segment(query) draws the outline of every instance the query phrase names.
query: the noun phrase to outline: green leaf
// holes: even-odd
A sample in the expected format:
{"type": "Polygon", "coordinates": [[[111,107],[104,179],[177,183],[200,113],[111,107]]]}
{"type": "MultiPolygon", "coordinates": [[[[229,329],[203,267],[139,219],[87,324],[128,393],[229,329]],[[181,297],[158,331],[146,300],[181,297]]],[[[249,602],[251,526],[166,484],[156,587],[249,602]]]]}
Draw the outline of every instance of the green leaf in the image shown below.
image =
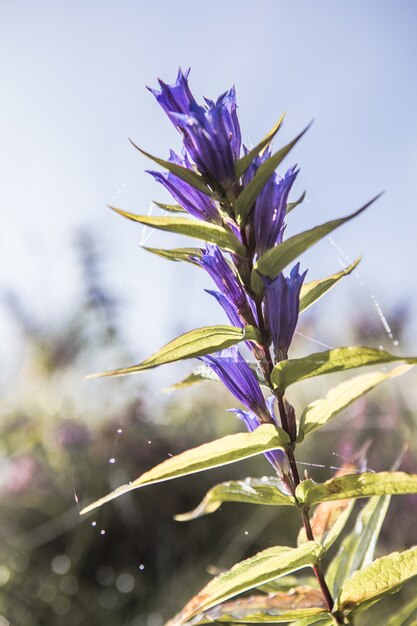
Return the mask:
{"type": "Polygon", "coordinates": [[[155,216],[136,215],[114,207],[110,207],[115,212],[130,220],[158,229],[188,236],[217,244],[222,249],[239,254],[245,254],[245,249],[233,233],[219,225],[192,219],[187,217],[155,216]]]}
{"type": "Polygon", "coordinates": [[[184,261],[193,264],[197,265],[195,258],[201,258],[202,254],[201,249],[197,248],[187,248],[165,249],[160,249],[143,246],[141,247],[147,251],[172,261],[184,261]]]}
{"type": "Polygon", "coordinates": [[[270,144],[280,128],[285,116],[285,112],[275,125],[259,143],[245,155],[240,159],[235,162],[235,170],[236,178],[240,178],[245,172],[258,155],[266,149],[270,144]]]}
{"type": "Polygon", "coordinates": [[[229,570],[212,579],[184,608],[174,619],[170,621],[170,626],[179,626],[200,613],[232,597],[280,577],[308,566],[313,566],[321,556],[322,548],[314,542],[308,542],[297,548],[293,548],[278,546],[267,549],[237,564],[229,570]]]}
{"type": "Polygon", "coordinates": [[[357,266],[361,260],[360,256],[350,265],[341,271],[325,278],[308,282],[301,287],[300,296],[300,312],[310,307],[313,303],[319,299],[329,290],[336,285],[339,280],[345,276],[349,275],[357,266]]]}
{"type": "Polygon", "coordinates": [[[359,514],[353,531],[344,539],[338,552],[331,562],[326,573],[326,580],[333,596],[337,596],[343,583],[351,574],[372,562],[376,544],[390,502],[391,496],[372,497],[359,514]]]}
{"type": "Polygon", "coordinates": [[[100,377],[106,377],[119,376],[136,373],[180,360],[197,357],[225,349],[242,341],[248,339],[255,339],[254,328],[249,326],[243,329],[235,327],[223,325],[204,327],[190,331],[181,335],[164,346],[158,351],[140,363],[129,367],[114,370],[90,375],[85,378],[92,379],[100,377]]]}
{"type": "Polygon", "coordinates": [[[305,190],[302,194],[296,201],[292,202],[288,202],[286,208],[286,213],[287,215],[300,204],[304,201],[306,194],[305,190]]]}
{"type": "Polygon", "coordinates": [[[313,587],[317,589],[319,588],[317,580],[314,576],[303,576],[287,575],[280,578],[260,586],[256,588],[256,589],[265,593],[273,593],[285,591],[289,591],[297,586],[306,586],[313,587]]]}
{"type": "Polygon", "coordinates": [[[334,626],[334,621],[329,613],[326,618],[322,618],[318,617],[314,618],[306,618],[292,622],[292,626],[334,626]]]}
{"type": "Polygon", "coordinates": [[[269,250],[259,258],[255,265],[254,270],[272,279],[276,278],[281,271],[304,252],[324,237],[343,224],[349,221],[363,212],[379,197],[380,194],[355,212],[345,217],[336,219],[298,234],[286,240],[281,244],[269,250]]]}
{"type": "Polygon", "coordinates": [[[296,620],[300,618],[328,614],[321,590],[307,587],[296,587],[289,593],[280,592],[269,595],[255,595],[223,603],[201,614],[192,620],[192,626],[199,624],[216,622],[237,623],[278,623],[296,620]]]}
{"type": "Polygon", "coordinates": [[[185,378],[177,383],[170,385],[161,390],[165,393],[169,394],[175,391],[192,386],[196,384],[210,380],[211,381],[217,381],[219,380],[211,369],[203,365],[204,366],[199,367],[192,371],[190,375],[185,378]]]}
{"type": "Polygon", "coordinates": [[[191,512],[174,516],[177,521],[188,521],[216,511],[225,502],[239,502],[253,504],[297,506],[294,497],[281,492],[282,484],[278,478],[271,477],[266,480],[262,480],[254,478],[248,478],[243,481],[230,481],[218,484],[209,490],[200,504],[191,512]]]}
{"type": "Polygon", "coordinates": [[[289,385],[320,375],[343,371],[365,366],[384,364],[401,361],[411,364],[417,363],[417,357],[393,355],[383,350],[360,346],[338,348],[311,354],[305,357],[297,359],[290,359],[279,362],[272,371],[271,379],[274,386],[282,394],[289,385]]]}
{"type": "Polygon", "coordinates": [[[81,514],[88,512],[117,497],[140,487],[161,482],[239,461],[267,451],[285,448],[289,442],[289,436],[281,429],[269,424],[259,426],[254,432],[233,434],[186,451],[180,454],[170,458],[148,471],[132,482],[122,486],[82,510],[81,514]]]}
{"type": "Polygon", "coordinates": [[[413,622],[413,624],[409,624],[408,620],[413,617],[417,617],[417,595],[408,602],[398,611],[389,619],[385,622],[385,626],[406,626],[407,623],[410,626],[415,626],[416,622],[413,622]]]}
{"type": "Polygon", "coordinates": [[[321,502],[334,501],[343,499],[360,498],[375,496],[390,495],[413,494],[417,493],[417,475],[400,472],[365,472],[360,474],[351,474],[332,478],[323,483],[316,483],[310,479],[302,481],[296,488],[296,497],[299,502],[309,506],[321,502]]]}
{"type": "Polygon", "coordinates": [[[187,214],[188,213],[181,205],[177,204],[173,205],[173,204],[160,203],[160,202],[153,201],[153,205],[154,204],[163,210],[164,210],[171,213],[183,213],[187,214]]]}
{"type": "Polygon", "coordinates": [[[343,382],[330,390],[327,394],[325,398],[317,400],[308,405],[304,411],[300,419],[298,438],[298,443],[302,442],[305,436],[322,426],[337,415],[354,401],[370,391],[383,382],[401,375],[405,373],[414,367],[413,365],[401,365],[388,372],[373,372],[358,376],[343,382]]]}
{"type": "Polygon", "coordinates": [[[354,573],[348,580],[343,583],[337,603],[340,610],[345,611],[352,611],[360,605],[364,608],[369,606],[385,595],[394,593],[400,589],[402,585],[417,575],[417,546],[404,552],[396,552],[378,559],[363,569],[354,573]]]}
{"type": "Polygon", "coordinates": [[[179,178],[208,196],[214,196],[213,192],[209,189],[201,176],[192,170],[181,166],[175,163],[158,158],[145,151],[139,147],[131,140],[129,140],[132,144],[139,152],[159,165],[166,169],[179,178]]]}
{"type": "Polygon", "coordinates": [[[308,126],[292,141],[261,164],[252,180],[244,188],[237,198],[234,208],[237,219],[239,224],[244,224],[258,196],[280,163],[309,128],[308,126]]]}

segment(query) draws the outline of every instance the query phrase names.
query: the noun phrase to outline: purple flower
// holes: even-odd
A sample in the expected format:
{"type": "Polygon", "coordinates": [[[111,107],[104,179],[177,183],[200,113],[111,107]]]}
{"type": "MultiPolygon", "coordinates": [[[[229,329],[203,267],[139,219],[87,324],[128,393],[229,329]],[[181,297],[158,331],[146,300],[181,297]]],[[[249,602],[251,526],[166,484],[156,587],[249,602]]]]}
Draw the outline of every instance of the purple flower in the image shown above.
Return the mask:
{"type": "Polygon", "coordinates": [[[299,270],[300,265],[298,262],[291,271],[289,278],[284,277],[282,272],[273,280],[264,277],[265,291],[264,309],[266,325],[271,336],[274,347],[276,359],[279,361],[287,358],[289,346],[290,346],[297,322],[299,313],[299,294],[307,271],[300,275],[299,270]]]}
{"type": "MultiPolygon", "coordinates": [[[[236,274],[228,263],[218,247],[215,245],[207,244],[201,258],[195,258],[196,262],[207,271],[224,297],[226,298],[235,311],[235,315],[241,319],[244,324],[249,323],[254,323],[252,310],[243,287],[240,283],[236,274]]],[[[231,320],[230,313],[226,312],[231,320]]],[[[224,301],[219,303],[223,305],[224,301]]],[[[239,326],[243,325],[240,322],[239,326]]]]}
{"type": "Polygon", "coordinates": [[[234,306],[226,296],[219,292],[212,290],[206,290],[206,292],[213,296],[222,307],[230,321],[233,326],[239,327],[243,328],[244,324],[238,314],[234,306]]]}
{"type": "MultiPolygon", "coordinates": [[[[280,477],[290,474],[288,464],[288,460],[285,452],[279,449],[265,452],[264,455],[280,477]]],[[[261,421],[252,411],[244,411],[240,409],[231,409],[231,412],[235,413],[236,416],[244,422],[246,427],[249,432],[252,432],[261,425],[261,421]]],[[[272,407],[276,397],[272,396],[267,402],[272,419],[276,422],[276,419],[272,407]]]]}
{"type": "MultiPolygon", "coordinates": [[[[261,155],[256,156],[249,166],[246,171],[243,175],[243,185],[246,186],[249,184],[254,177],[260,165],[265,161],[271,156],[271,152],[270,148],[266,148],[261,155]]],[[[250,151],[244,145],[243,150],[245,155],[250,151]]]]}
{"type": "MultiPolygon", "coordinates": [[[[199,219],[216,223],[221,225],[221,217],[215,203],[205,194],[199,191],[170,172],[165,173],[154,171],[148,171],[158,182],[162,183],[180,205],[189,213],[199,219]]],[[[171,151],[169,161],[190,169],[192,168],[191,164],[186,156],[182,158],[177,155],[174,151],[171,151]]]]}
{"type": "Polygon", "coordinates": [[[255,374],[240,354],[237,348],[233,346],[214,355],[209,355],[199,358],[213,370],[231,393],[246,407],[257,416],[263,422],[270,422],[271,418],[257,378],[255,374]]]}
{"type": "Polygon", "coordinates": [[[286,207],[289,193],[296,177],[298,173],[295,166],[287,171],[283,178],[279,178],[274,174],[263,188],[257,198],[255,203],[253,220],[255,235],[256,248],[258,255],[262,255],[268,250],[277,244],[282,242],[282,238],[285,227],[284,221],[286,214],[286,207]]]}
{"type": "Polygon", "coordinates": [[[206,99],[205,106],[198,105],[191,93],[188,84],[188,71],[184,75],[180,70],[176,82],[172,86],[160,81],[161,91],[150,89],[174,125],[182,132],[184,145],[188,153],[200,172],[213,187],[226,190],[235,185],[234,160],[239,158],[241,145],[241,133],[236,111],[236,96],[234,87],[218,98],[216,102],[206,99]]]}
{"type": "Polygon", "coordinates": [[[149,87],[148,90],[152,92],[161,106],[176,127],[177,123],[172,114],[178,113],[187,114],[190,112],[190,107],[197,104],[192,94],[188,85],[188,77],[190,69],[183,73],[180,67],[176,81],[173,85],[169,85],[158,79],[161,88],[160,92],[149,87]]]}

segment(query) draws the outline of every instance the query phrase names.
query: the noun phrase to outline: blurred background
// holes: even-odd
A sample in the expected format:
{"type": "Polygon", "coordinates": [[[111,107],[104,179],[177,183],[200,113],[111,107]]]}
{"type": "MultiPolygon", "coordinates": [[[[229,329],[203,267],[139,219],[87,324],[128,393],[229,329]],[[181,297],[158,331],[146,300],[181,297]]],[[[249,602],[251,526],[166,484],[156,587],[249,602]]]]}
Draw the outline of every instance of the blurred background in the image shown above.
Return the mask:
{"type": "MultiPolygon", "coordinates": [[[[137,377],[84,383],[84,374],[136,363],[174,336],[196,326],[225,321],[203,290],[209,280],[194,267],[170,263],[141,251],[140,244],[169,247],[186,241],[168,234],[152,233],[111,213],[108,203],[136,213],[157,212],[151,200],[168,201],[168,195],[143,171],[151,165],[128,143],[128,138],[165,159],[170,148],[179,149],[179,138],[144,85],[156,86],[157,77],[173,83],[179,66],[192,68],[190,82],[195,95],[214,98],[235,83],[245,144],[254,145],[286,109],[288,115],[277,142],[287,142],[314,117],[315,123],[286,163],[301,166],[293,199],[306,188],[308,200],[290,215],[287,233],[291,234],[358,208],[382,189],[386,193],[367,213],[309,251],[301,260],[310,280],[335,271],[363,253],[359,269],[301,318],[295,350],[303,353],[356,342],[412,355],[417,350],[415,314],[417,115],[416,53],[417,7],[412,1],[291,2],[287,0],[212,0],[210,4],[118,1],[31,2],[3,0],[0,4],[0,68],[3,90],[0,102],[0,251],[1,404],[0,463],[0,626],[83,625],[161,626],[207,579],[207,564],[224,567],[276,542],[293,542],[298,521],[287,512],[231,504],[213,515],[182,525],[172,515],[194,508],[209,487],[223,479],[268,473],[267,463],[259,459],[132,493],[80,522],[78,506],[131,479],[171,454],[241,428],[225,410],[234,400],[212,382],[168,395],[160,390],[186,375],[194,364],[172,365],[137,377]]],[[[313,435],[297,455],[311,475],[320,480],[330,476],[367,441],[369,467],[378,471],[392,465],[406,442],[410,444],[401,468],[415,472],[416,374],[412,372],[350,407],[319,439],[313,435]]],[[[396,498],[381,535],[380,553],[415,544],[416,499],[396,498]]],[[[299,386],[291,398],[297,409],[326,392],[331,379],[299,386]]],[[[402,603],[400,595],[384,602],[402,603]]]]}

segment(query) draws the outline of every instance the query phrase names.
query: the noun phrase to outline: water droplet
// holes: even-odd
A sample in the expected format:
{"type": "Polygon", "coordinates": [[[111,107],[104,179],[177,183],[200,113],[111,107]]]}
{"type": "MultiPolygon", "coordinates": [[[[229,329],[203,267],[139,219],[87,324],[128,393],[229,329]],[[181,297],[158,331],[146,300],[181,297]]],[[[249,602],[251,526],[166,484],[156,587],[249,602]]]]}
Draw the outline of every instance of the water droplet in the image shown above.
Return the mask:
{"type": "Polygon", "coordinates": [[[122,428],[118,428],[117,430],[117,434],[121,434],[123,433],[123,429],[122,428]]]}
{"type": "Polygon", "coordinates": [[[114,457],[110,457],[112,458],[109,458],[108,462],[110,463],[108,464],[113,464],[117,461],[116,460],[114,457]]]}
{"type": "Polygon", "coordinates": [[[106,531],[105,529],[102,529],[100,532],[101,535],[105,535],[106,531]]]}
{"type": "Polygon", "coordinates": [[[393,343],[394,346],[398,346],[399,345],[399,341],[398,340],[394,340],[393,343]]]}
{"type": "Polygon", "coordinates": [[[249,533],[247,530],[243,532],[245,533],[244,534],[247,536],[249,533]]]}
{"type": "Polygon", "coordinates": [[[91,526],[95,527],[97,524],[96,520],[95,522],[94,520],[91,524],[91,526]]]}
{"type": "Polygon", "coordinates": [[[142,562],[139,566],[139,570],[143,571],[145,568],[145,566],[142,562]]]}
{"type": "Polygon", "coordinates": [[[173,455],[172,453],[168,453],[168,457],[171,457],[172,459],[173,455]]]}
{"type": "Polygon", "coordinates": [[[147,443],[150,444],[153,442],[150,440],[149,439],[147,443]]]}
{"type": "Polygon", "coordinates": [[[382,351],[384,350],[384,346],[382,345],[380,345],[378,349],[382,351]]]}

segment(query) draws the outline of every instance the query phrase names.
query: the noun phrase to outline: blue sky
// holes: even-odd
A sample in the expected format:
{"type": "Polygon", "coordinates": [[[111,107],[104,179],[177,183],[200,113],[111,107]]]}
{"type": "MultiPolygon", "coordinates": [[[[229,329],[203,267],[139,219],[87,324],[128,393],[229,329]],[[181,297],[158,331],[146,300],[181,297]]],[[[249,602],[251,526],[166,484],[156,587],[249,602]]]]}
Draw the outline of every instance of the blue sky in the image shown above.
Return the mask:
{"type": "MultiPolygon", "coordinates": [[[[121,322],[138,360],[179,331],[224,319],[200,289],[210,284],[195,268],[166,263],[140,250],[141,228],[113,214],[105,206],[110,203],[135,212],[147,212],[152,199],[168,199],[163,190],[144,171],[150,164],[129,145],[128,137],[152,152],[165,158],[170,147],[179,148],[179,138],[144,85],[155,85],[157,75],[172,83],[179,66],[192,68],[190,83],[197,96],[215,97],[234,83],[237,89],[241,123],[246,144],[255,143],[286,109],[287,117],[279,142],[287,141],[314,117],[314,125],[286,163],[301,165],[297,191],[307,188],[308,202],[292,214],[287,232],[294,232],[352,211],[383,189],[386,194],[368,213],[335,233],[334,240],[349,258],[364,254],[360,282],[354,278],[327,302],[334,308],[362,307],[374,293],[384,310],[415,295],[417,244],[417,89],[415,76],[417,7],[411,0],[389,1],[228,0],[159,2],[125,1],[24,2],[3,0],[0,7],[0,63],[3,91],[0,101],[0,205],[2,214],[0,288],[14,288],[38,317],[51,325],[69,313],[80,292],[80,278],[72,243],[76,228],[87,226],[95,235],[105,255],[105,270],[108,282],[124,303],[121,322]]],[[[311,279],[340,268],[340,251],[326,239],[303,258],[311,279]]],[[[166,234],[154,234],[151,244],[169,247],[179,241],[166,234]]],[[[13,323],[2,313],[0,322],[9,337],[13,333],[13,323]]]]}

